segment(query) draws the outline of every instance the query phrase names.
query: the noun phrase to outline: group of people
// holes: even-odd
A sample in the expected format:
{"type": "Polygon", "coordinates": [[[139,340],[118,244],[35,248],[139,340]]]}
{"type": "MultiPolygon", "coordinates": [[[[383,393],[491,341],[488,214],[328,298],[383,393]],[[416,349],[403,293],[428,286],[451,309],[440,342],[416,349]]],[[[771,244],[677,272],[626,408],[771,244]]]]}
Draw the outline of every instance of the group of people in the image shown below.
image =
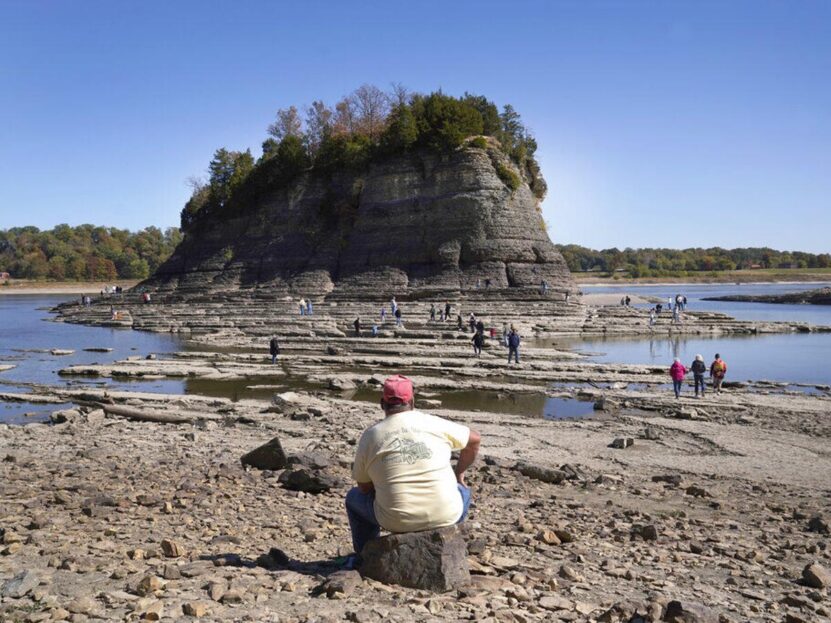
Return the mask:
{"type": "MultiPolygon", "coordinates": [[[[707,368],[702,355],[697,354],[689,369],[685,367],[679,358],[675,358],[669,372],[673,382],[673,387],[676,398],[680,398],[684,379],[689,372],[693,373],[695,392],[696,397],[703,397],[705,393],[705,375],[707,368]]],[[[717,352],[709,368],[713,391],[717,394],[721,393],[722,384],[727,371],[727,365],[717,352]]]]}
{"type": "MultiPolygon", "coordinates": [[[[679,294],[674,297],[668,297],[667,302],[667,309],[671,312],[673,324],[682,324],[682,317],[681,313],[686,310],[687,304],[687,297],[679,294]]],[[[661,314],[664,308],[663,303],[659,303],[649,310],[649,325],[652,326],[655,324],[657,316],[661,314]]],[[[628,300],[628,296],[625,298],[628,300]]]]}
{"type": "Polygon", "coordinates": [[[301,316],[309,316],[313,315],[314,310],[313,305],[311,298],[308,299],[300,298],[299,303],[299,311],[301,316]]]}
{"type": "Polygon", "coordinates": [[[115,295],[119,296],[123,294],[123,289],[121,286],[115,285],[110,286],[106,284],[100,292],[101,296],[106,296],[115,295]]]}
{"type": "Polygon", "coordinates": [[[437,321],[442,322],[450,320],[452,307],[450,303],[446,302],[443,308],[441,306],[437,308],[435,304],[431,303],[429,314],[429,319],[431,323],[437,321]]]}

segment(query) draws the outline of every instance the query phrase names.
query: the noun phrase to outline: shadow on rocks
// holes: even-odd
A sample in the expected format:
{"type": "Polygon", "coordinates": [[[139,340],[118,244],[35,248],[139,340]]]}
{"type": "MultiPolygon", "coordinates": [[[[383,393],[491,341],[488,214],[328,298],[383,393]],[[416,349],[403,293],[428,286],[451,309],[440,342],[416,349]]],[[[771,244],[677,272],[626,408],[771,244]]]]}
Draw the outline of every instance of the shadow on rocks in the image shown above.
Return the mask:
{"type": "Polygon", "coordinates": [[[200,556],[201,560],[211,561],[216,567],[235,567],[246,568],[261,567],[270,571],[278,571],[287,570],[310,576],[322,576],[327,577],[343,568],[343,561],[339,558],[326,559],[307,561],[292,559],[280,549],[275,547],[260,555],[254,560],[244,557],[237,553],[230,552],[200,556]]]}

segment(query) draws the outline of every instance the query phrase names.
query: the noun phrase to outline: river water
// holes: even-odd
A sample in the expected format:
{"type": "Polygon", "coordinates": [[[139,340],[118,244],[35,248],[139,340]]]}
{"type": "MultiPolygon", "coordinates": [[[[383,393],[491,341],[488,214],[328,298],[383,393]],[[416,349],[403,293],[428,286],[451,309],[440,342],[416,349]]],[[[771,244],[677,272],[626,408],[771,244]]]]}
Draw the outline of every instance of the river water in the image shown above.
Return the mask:
{"type": "MultiPolygon", "coordinates": [[[[0,392],[28,393],[27,383],[103,386],[166,393],[196,393],[236,398],[251,395],[243,389],[251,380],[238,384],[176,380],[115,381],[110,379],[61,378],[57,373],[60,368],[75,364],[106,363],[132,356],[163,355],[187,348],[176,336],[114,328],[90,327],[51,322],[48,309],[72,297],[48,295],[0,295],[0,364],[10,364],[17,367],[0,373],[0,392]],[[74,350],[72,355],[58,356],[48,353],[50,349],[74,350]],[[111,352],[85,352],[83,348],[112,348],[111,352]]],[[[607,362],[669,364],[676,355],[688,365],[698,352],[708,360],[719,351],[729,364],[728,378],[733,380],[760,379],[823,385],[831,383],[831,334],[789,334],[745,337],[598,340],[594,339],[569,342],[567,346],[590,354],[593,360],[607,362]]],[[[679,290],[677,286],[649,286],[620,288],[605,286],[598,288],[583,288],[588,292],[627,292],[651,296],[673,296],[678,290],[687,296],[691,308],[722,311],[740,317],[764,320],[792,320],[831,325],[831,308],[761,304],[719,303],[699,300],[704,296],[734,293],[731,286],[694,286],[679,290]]],[[[545,418],[581,417],[591,412],[591,405],[539,395],[499,398],[482,394],[470,396],[458,391],[437,396],[446,407],[514,413],[535,413],[545,418]]],[[[26,402],[0,402],[0,422],[15,423],[42,421],[59,406],[34,404],[26,402]]],[[[736,286],[741,293],[787,292],[818,285],[777,286],[736,286]]],[[[356,399],[368,399],[360,394],[356,399]]]]}
{"type": "MultiPolygon", "coordinates": [[[[660,298],[665,304],[670,296],[674,301],[676,295],[680,294],[687,297],[689,311],[704,310],[723,313],[741,320],[766,321],[782,321],[831,326],[831,306],[714,301],[702,301],[703,297],[717,297],[729,295],[771,295],[805,291],[825,287],[831,287],[831,282],[819,283],[735,284],[702,284],[686,285],[680,284],[658,285],[585,285],[580,288],[585,294],[600,293],[614,293],[623,298],[626,294],[660,298]]],[[[651,305],[641,305],[641,307],[651,307],[651,305]]]]}

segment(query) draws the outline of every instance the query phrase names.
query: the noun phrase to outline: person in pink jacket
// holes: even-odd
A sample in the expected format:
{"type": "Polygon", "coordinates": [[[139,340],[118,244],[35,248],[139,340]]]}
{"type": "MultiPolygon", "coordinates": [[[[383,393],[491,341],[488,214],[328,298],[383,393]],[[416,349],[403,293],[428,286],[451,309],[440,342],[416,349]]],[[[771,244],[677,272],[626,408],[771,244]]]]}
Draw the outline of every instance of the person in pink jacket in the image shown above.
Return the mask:
{"type": "Polygon", "coordinates": [[[684,378],[688,371],[686,367],[681,363],[680,359],[676,358],[670,368],[670,375],[673,381],[673,386],[676,398],[680,398],[680,394],[684,378]]]}

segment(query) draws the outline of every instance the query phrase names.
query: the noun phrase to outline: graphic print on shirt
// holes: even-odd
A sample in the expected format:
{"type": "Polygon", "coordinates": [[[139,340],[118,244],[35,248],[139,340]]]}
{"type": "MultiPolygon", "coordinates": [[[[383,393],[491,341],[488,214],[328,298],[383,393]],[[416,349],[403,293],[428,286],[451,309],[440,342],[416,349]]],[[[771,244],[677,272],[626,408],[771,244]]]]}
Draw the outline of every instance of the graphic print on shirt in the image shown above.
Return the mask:
{"type": "Polygon", "coordinates": [[[431,450],[422,442],[416,442],[411,440],[399,438],[395,438],[390,444],[391,453],[384,457],[384,462],[396,464],[403,463],[411,465],[421,460],[428,460],[432,458],[433,454],[431,450]]]}

